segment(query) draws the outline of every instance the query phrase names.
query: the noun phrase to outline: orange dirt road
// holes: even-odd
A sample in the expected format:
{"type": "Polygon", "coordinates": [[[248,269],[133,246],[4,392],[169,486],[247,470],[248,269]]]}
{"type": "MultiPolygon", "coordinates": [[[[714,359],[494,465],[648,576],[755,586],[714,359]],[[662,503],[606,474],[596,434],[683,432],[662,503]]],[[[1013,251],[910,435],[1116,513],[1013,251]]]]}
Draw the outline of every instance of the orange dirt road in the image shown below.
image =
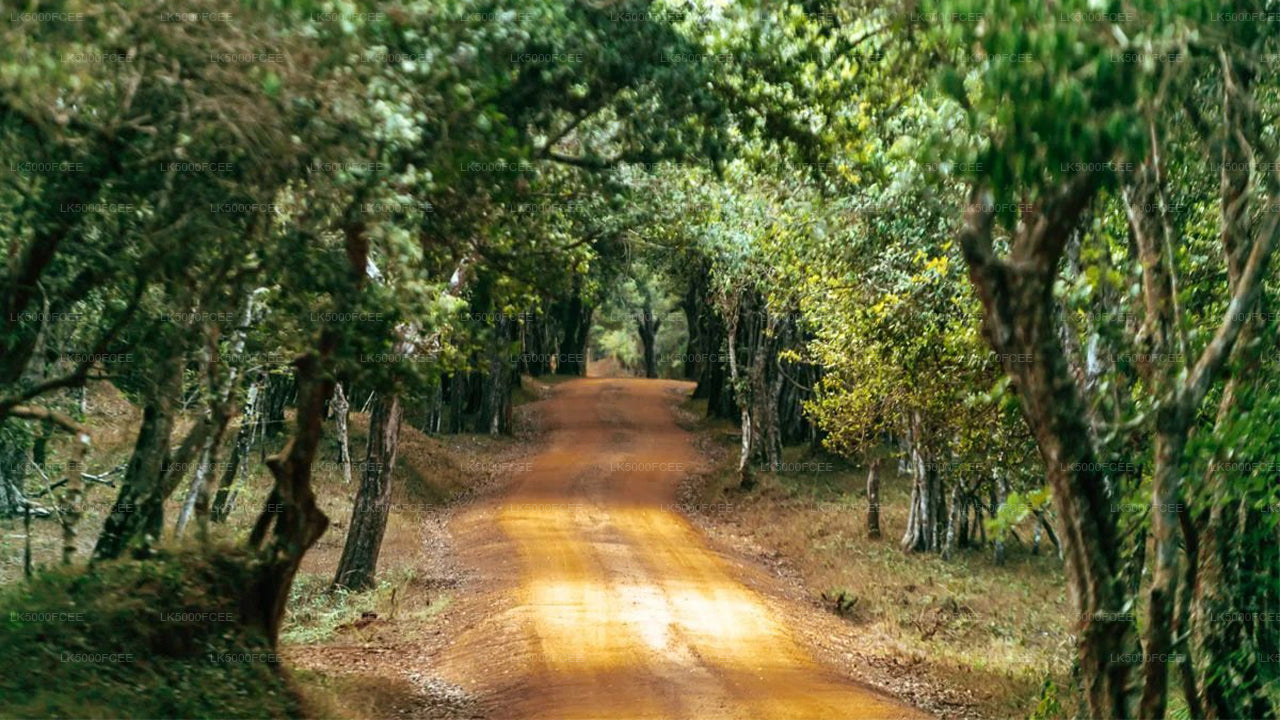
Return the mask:
{"type": "Polygon", "coordinates": [[[860,719],[917,718],[926,716],[817,662],[799,642],[775,607],[738,579],[737,561],[714,551],[675,506],[678,481],[700,461],[688,433],[676,425],[672,408],[692,386],[683,382],[623,379],[583,379],[562,384],[538,407],[548,446],[523,466],[505,497],[467,509],[452,525],[462,558],[489,586],[465,625],[436,660],[438,673],[475,694],[490,718],[619,719],[660,718],[780,720],[784,718],[860,719]]]}

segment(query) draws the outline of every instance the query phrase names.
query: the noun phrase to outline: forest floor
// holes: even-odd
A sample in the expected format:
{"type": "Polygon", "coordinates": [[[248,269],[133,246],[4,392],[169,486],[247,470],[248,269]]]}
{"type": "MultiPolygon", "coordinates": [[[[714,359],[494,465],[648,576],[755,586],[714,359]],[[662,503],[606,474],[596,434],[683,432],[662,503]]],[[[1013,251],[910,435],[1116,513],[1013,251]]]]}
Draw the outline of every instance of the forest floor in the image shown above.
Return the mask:
{"type": "Polygon", "coordinates": [[[750,491],[739,490],[736,469],[741,434],[736,423],[706,419],[706,401],[686,401],[679,411],[681,425],[696,433],[698,450],[708,459],[708,472],[687,477],[680,496],[696,525],[720,547],[729,548],[762,565],[796,597],[824,615],[822,642],[867,680],[948,718],[1072,717],[1074,692],[1068,690],[1074,646],[1069,630],[1071,606],[1060,560],[1047,540],[1038,553],[1016,539],[1008,539],[1005,563],[995,563],[991,546],[959,550],[949,561],[930,553],[904,553],[898,545],[907,521],[912,479],[888,457],[881,465],[880,540],[866,537],[866,469],[800,446],[784,449],[784,465],[797,471],[756,475],[758,485],[750,491]]]}

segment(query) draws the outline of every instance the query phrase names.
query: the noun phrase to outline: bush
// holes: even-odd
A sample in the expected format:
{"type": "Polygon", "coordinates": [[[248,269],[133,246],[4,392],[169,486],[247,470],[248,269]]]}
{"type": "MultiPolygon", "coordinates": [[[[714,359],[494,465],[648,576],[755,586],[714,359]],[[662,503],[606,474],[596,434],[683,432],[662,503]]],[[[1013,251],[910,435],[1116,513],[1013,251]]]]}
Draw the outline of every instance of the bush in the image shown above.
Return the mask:
{"type": "Polygon", "coordinates": [[[225,547],[167,550],[144,561],[118,560],[89,568],[68,568],[45,571],[0,595],[0,646],[7,650],[0,658],[0,717],[104,717],[295,717],[302,713],[300,697],[294,692],[273,648],[260,632],[246,628],[238,600],[250,579],[251,559],[243,550],[225,547]]]}

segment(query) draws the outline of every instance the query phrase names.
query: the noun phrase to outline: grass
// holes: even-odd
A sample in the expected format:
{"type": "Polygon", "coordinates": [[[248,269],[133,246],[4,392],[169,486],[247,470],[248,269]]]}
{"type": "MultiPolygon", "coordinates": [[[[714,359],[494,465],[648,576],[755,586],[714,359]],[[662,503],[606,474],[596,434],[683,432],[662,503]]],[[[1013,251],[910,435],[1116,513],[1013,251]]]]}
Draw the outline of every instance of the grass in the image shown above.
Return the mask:
{"type": "MultiPolygon", "coordinates": [[[[910,495],[910,479],[896,472],[896,463],[887,460],[881,467],[881,539],[868,539],[865,529],[865,470],[834,458],[815,458],[831,471],[761,475],[752,492],[739,491],[733,470],[737,447],[732,423],[698,423],[720,449],[721,460],[700,489],[699,503],[728,505],[733,511],[707,517],[714,523],[730,526],[735,534],[747,536],[795,570],[813,602],[837,613],[833,598],[843,596],[842,611],[859,651],[876,661],[907,662],[948,687],[963,689],[980,715],[990,717],[1029,717],[1036,708],[1046,680],[1052,682],[1068,717],[1072,707],[1067,696],[1072,648],[1068,627],[1071,611],[1062,566],[1049,545],[1039,556],[1011,541],[1006,564],[996,565],[990,548],[962,550],[948,561],[935,554],[902,552],[897,543],[905,529],[910,495]]],[[[786,463],[805,461],[806,448],[786,448],[786,463]]],[[[684,410],[703,416],[705,402],[689,402],[684,410]]]]}
{"type": "Polygon", "coordinates": [[[301,574],[295,579],[281,637],[282,643],[297,645],[318,644],[333,640],[340,632],[358,627],[372,618],[428,620],[447,608],[451,598],[446,592],[422,608],[415,607],[413,595],[417,572],[411,568],[398,568],[381,574],[376,586],[365,591],[331,590],[332,578],[325,574],[301,574]],[[404,603],[409,603],[409,609],[401,611],[404,603]]]}
{"type": "Polygon", "coordinates": [[[29,582],[16,585],[0,595],[0,648],[0,717],[234,717],[257,718],[296,717],[308,711],[265,639],[237,622],[239,592],[247,580],[247,557],[234,547],[224,547],[167,549],[146,562],[124,560],[101,564],[91,571],[76,567],[43,571],[29,582]]]}

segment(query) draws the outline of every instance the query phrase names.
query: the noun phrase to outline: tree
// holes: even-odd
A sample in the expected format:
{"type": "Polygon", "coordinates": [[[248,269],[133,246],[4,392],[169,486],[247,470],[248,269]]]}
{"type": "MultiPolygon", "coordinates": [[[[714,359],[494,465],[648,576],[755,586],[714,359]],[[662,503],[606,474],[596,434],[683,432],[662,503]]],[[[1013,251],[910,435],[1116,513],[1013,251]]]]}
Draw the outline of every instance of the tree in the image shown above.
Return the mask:
{"type": "MultiPolygon", "coordinates": [[[[1080,615],[1080,663],[1091,713],[1098,717],[1163,717],[1167,704],[1168,662],[1144,662],[1139,697],[1129,687],[1130,666],[1121,661],[1136,643],[1120,571],[1121,548],[1114,513],[1107,512],[1113,449],[1094,435],[1089,407],[1097,401],[1083,395],[1063,338],[1055,293],[1065,253],[1096,207],[1119,200],[1125,209],[1141,293],[1138,371],[1149,396],[1136,419],[1152,433],[1150,483],[1155,568],[1149,588],[1142,651],[1162,659],[1176,643],[1180,538],[1195,543],[1182,507],[1186,441],[1209,393],[1231,370],[1227,362],[1257,301],[1274,234],[1266,225],[1253,232],[1243,220],[1242,187],[1225,173],[1217,199],[1196,184],[1194,171],[1179,192],[1221,207],[1223,263],[1230,269],[1225,302],[1195,325],[1181,314],[1176,281],[1181,271],[1179,233],[1194,232],[1194,218],[1173,216],[1168,163],[1170,153],[1210,154],[1214,146],[1230,148],[1217,131],[1198,121],[1206,83],[1220,84],[1227,131],[1270,158],[1267,142],[1249,129],[1247,114],[1238,110],[1252,91],[1237,81],[1234,69],[1263,42],[1249,30],[1201,39],[1192,31],[1200,16],[1191,7],[1149,7],[1122,33],[1105,35],[1038,7],[1021,14],[988,5],[970,10],[998,13],[998,27],[979,36],[972,27],[951,26],[954,39],[973,41],[981,50],[971,84],[962,88],[958,78],[945,81],[982,142],[962,149],[954,161],[969,163],[970,192],[959,237],[974,286],[984,306],[985,336],[1002,359],[1041,451],[1063,528],[1070,582],[1080,615]],[[1131,69],[1098,59],[1136,57],[1155,52],[1185,55],[1186,65],[1148,61],[1131,69]],[[1039,61],[1022,68],[1010,59],[1008,38],[1039,61]],[[1009,123],[1000,110],[1017,100],[1019,121],[1009,123]]],[[[1236,715],[1259,708],[1260,696],[1246,683],[1236,715]]],[[[1193,708],[1203,704],[1189,675],[1183,688],[1193,708]]]]}

